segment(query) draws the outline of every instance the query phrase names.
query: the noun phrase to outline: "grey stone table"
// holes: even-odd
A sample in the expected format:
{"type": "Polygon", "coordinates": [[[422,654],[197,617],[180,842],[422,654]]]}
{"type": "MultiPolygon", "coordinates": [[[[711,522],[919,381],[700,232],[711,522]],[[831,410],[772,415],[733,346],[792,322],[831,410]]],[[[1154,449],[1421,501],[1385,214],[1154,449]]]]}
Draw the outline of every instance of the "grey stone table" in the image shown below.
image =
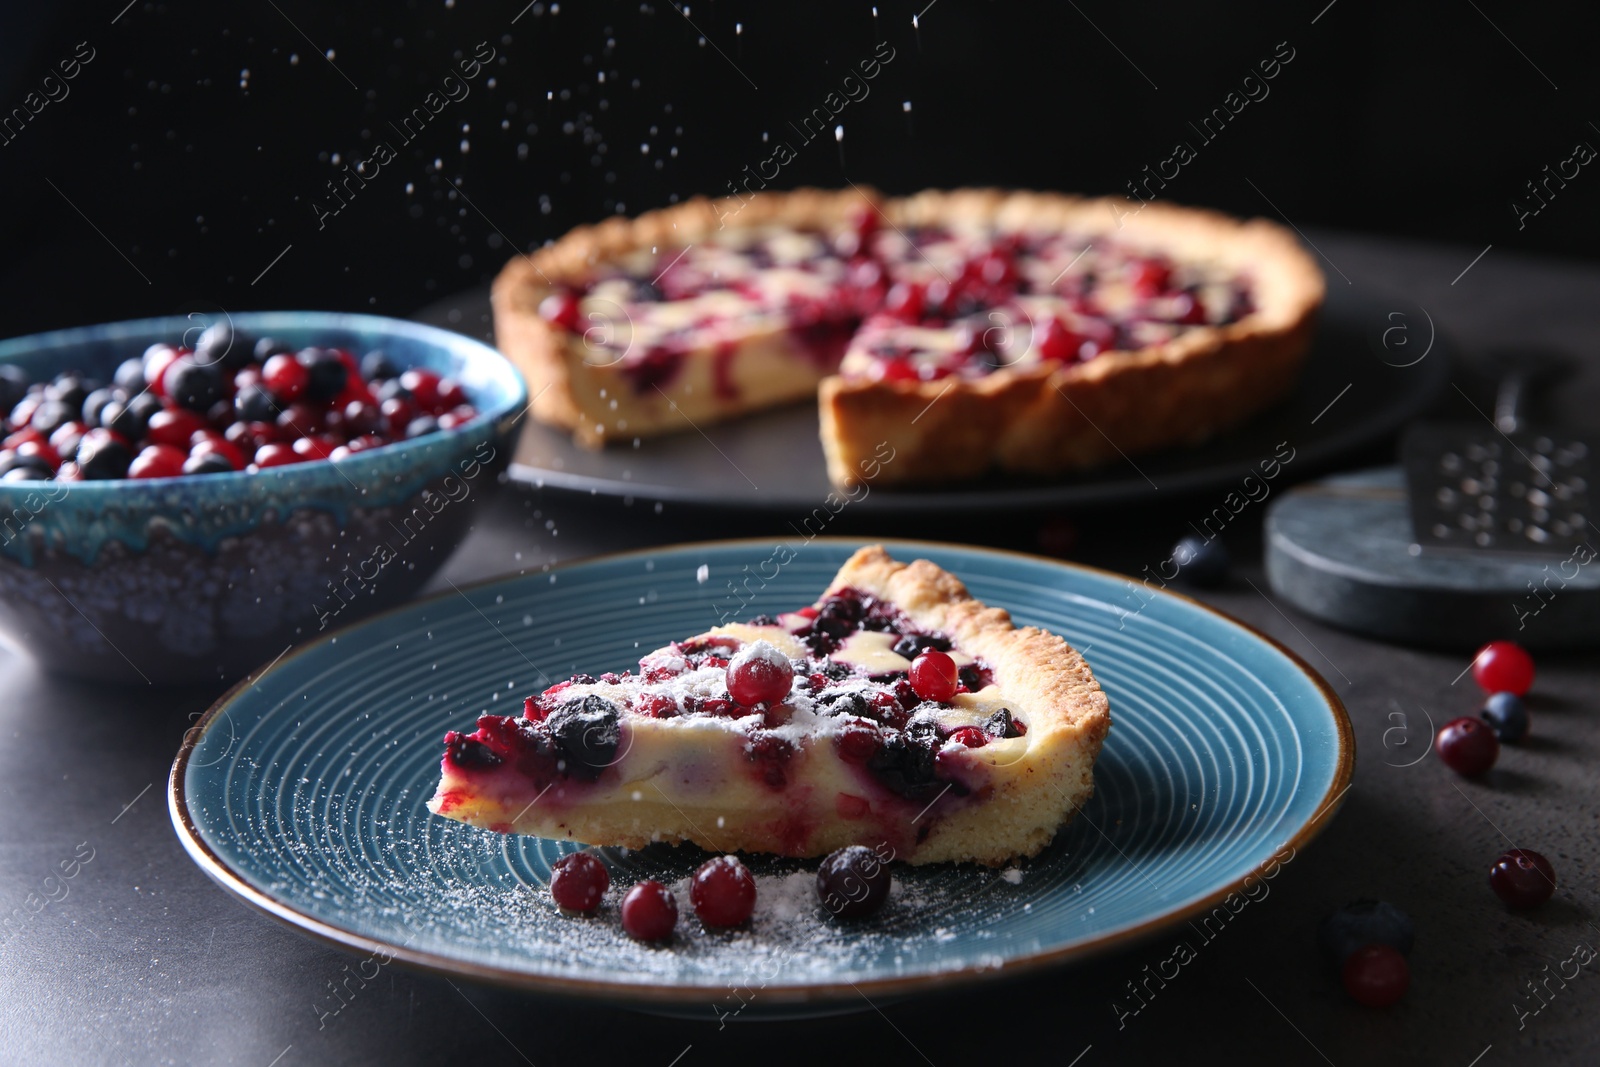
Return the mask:
{"type": "MultiPolygon", "coordinates": [[[[165,811],[164,778],[182,733],[215,693],[110,691],[48,678],[8,651],[0,656],[0,911],[12,917],[0,946],[0,1061],[11,1063],[226,1063],[251,1067],[428,1062],[676,1064],[863,1061],[974,1065],[1002,1056],[1085,1067],[1123,1062],[1581,1064],[1600,1062],[1600,977],[1545,980],[1581,945],[1600,946],[1595,862],[1600,835],[1600,775],[1596,774],[1600,655],[1541,659],[1532,741],[1507,751],[1487,781],[1463,782],[1426,754],[1427,725],[1477,706],[1464,655],[1406,650],[1323,628],[1272,603],[1260,571],[1259,516],[1245,516],[1225,535],[1240,564],[1232,584],[1205,599],[1293,647],[1330,680],[1352,713],[1360,754],[1354,787],[1334,824],[1275,878],[1272,890],[1121,1026],[1111,1004],[1170,952],[1176,933],[1117,954],[1018,982],[803,1022],[735,1024],[655,1018],[601,1005],[549,1000],[390,968],[336,1016],[319,1022],[316,997],[352,960],[251,912],[211,883],[182,853],[165,811]],[[1313,930],[1324,913],[1360,895],[1383,896],[1410,911],[1418,926],[1411,993],[1394,1009],[1370,1011],[1351,1004],[1317,960],[1313,930]],[[1555,899],[1534,914],[1509,914],[1486,889],[1488,864],[1511,841],[1546,853],[1563,883],[1555,899]],[[36,913],[24,906],[31,892],[53,897],[36,913]],[[76,877],[44,886],[65,860],[76,877]],[[1529,980],[1544,983],[1541,1001],[1525,991],[1529,980]]],[[[1453,283],[1478,250],[1313,233],[1332,283],[1403,294],[1470,348],[1538,341],[1586,357],[1583,374],[1556,397],[1557,417],[1581,423],[1600,407],[1600,268],[1490,252],[1453,283]]],[[[619,548],[674,540],[781,531],[781,518],[737,525],[728,518],[511,489],[487,508],[445,573],[456,583],[619,548]]],[[[853,533],[915,533],[1054,552],[1131,573],[1165,557],[1168,544],[1214,501],[1160,498],[1140,511],[982,520],[918,531],[878,528],[853,533]]]]}

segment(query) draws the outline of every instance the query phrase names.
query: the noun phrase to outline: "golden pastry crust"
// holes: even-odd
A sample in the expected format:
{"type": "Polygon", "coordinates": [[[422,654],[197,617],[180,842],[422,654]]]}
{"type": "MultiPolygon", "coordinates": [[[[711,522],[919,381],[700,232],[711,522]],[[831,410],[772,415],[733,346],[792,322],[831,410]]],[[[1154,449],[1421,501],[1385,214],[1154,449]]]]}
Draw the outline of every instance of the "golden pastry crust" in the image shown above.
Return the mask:
{"type": "MultiPolygon", "coordinates": [[[[617,436],[630,440],[633,433],[615,431],[612,419],[585,410],[579,398],[600,388],[576,389],[576,378],[614,377],[607,366],[596,366],[581,335],[550,326],[537,312],[541,301],[559,287],[585,282],[598,264],[642,250],[690,243],[730,226],[782,225],[801,229],[826,229],[844,224],[856,212],[880,202],[875,190],[863,188],[841,191],[803,188],[788,192],[757,193],[747,198],[695,198],[673,207],[647,212],[635,218],[615,217],[594,225],[577,228],[550,246],[510,261],[495,280],[491,294],[497,345],[526,376],[534,418],[573,432],[577,443],[598,449],[617,436]]],[[[667,429],[688,428],[688,422],[658,410],[649,413],[667,429]]],[[[612,397],[627,397],[626,389],[611,389],[612,397]]],[[[638,417],[631,430],[643,430],[638,417]]]]}
{"type": "MultiPolygon", "coordinates": [[[[587,361],[581,335],[551,327],[537,314],[540,301],[559,285],[583,282],[597,264],[645,249],[689,243],[727,226],[783,225],[811,229],[841,227],[866,204],[882,212],[893,226],[988,224],[1006,230],[1064,230],[1186,260],[1213,261],[1250,281],[1255,310],[1232,324],[1192,328],[1167,342],[1129,351],[1107,351],[1086,362],[1002,368],[982,378],[953,377],[929,382],[877,381],[833,375],[821,379],[819,394],[820,435],[830,480],[846,488],[886,441],[896,457],[880,467],[875,485],[954,483],[998,470],[1036,476],[1057,475],[1169,446],[1198,442],[1259,412],[1287,394],[1295,381],[1325,291],[1321,272],[1288,230],[1264,219],[1241,221],[1218,213],[1153,202],[1131,211],[1126,200],[985,189],[927,191],[905,199],[881,199],[874,190],[799,190],[716,200],[698,198],[674,207],[576,229],[557,243],[507,264],[492,288],[498,345],[528,377],[536,419],[572,431],[578,443],[597,448],[611,439],[689,426],[663,399],[644,397],[630,429],[621,433],[582,404],[582,397],[599,396],[616,372],[587,361]]],[[[762,333],[750,343],[770,347],[779,341],[762,333]]],[[[628,391],[606,389],[614,402],[628,391]]]]}
{"type": "Polygon", "coordinates": [[[998,865],[1039,852],[1093,795],[1093,766],[1111,725],[1109,703],[1085,660],[1061,637],[1034,627],[1015,627],[1005,609],[986,606],[972,596],[960,580],[929,561],[897,562],[880,545],[860,549],[842,566],[827,592],[853,588],[893,602],[924,631],[947,633],[962,651],[987,661],[1008,704],[1015,704],[1030,726],[1023,737],[967,753],[981,760],[989,753],[992,791],[983,804],[958,808],[942,816],[909,860],[915,864],[949,861],[998,865]]]}
{"type": "Polygon", "coordinates": [[[1325,292],[1321,272],[1286,229],[1260,218],[1243,222],[1218,213],[1151,202],[1135,215],[1121,198],[1086,199],[1056,194],[964,190],[946,193],[932,191],[884,205],[894,224],[991,223],[1006,229],[1063,229],[1093,237],[1115,235],[1120,243],[1185,259],[1210,259],[1251,280],[1256,309],[1231,325],[1190,329],[1168,342],[1131,351],[1107,351],[1086,362],[1000,369],[983,378],[894,383],[830,376],[819,389],[821,435],[831,481],[842,486],[884,440],[895,448],[895,460],[883,467],[874,485],[950,482],[978,477],[992,469],[1041,476],[1087,468],[1124,456],[1200,441],[1261,411],[1289,393],[1297,376],[1325,292]]]}

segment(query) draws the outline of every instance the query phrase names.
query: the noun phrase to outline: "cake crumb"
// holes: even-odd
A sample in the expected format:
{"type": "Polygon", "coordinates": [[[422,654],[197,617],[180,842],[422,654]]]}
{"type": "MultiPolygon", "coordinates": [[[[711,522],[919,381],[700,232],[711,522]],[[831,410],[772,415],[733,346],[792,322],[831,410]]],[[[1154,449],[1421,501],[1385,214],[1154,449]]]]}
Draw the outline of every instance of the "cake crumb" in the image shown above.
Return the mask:
{"type": "Polygon", "coordinates": [[[1012,885],[1020,885],[1023,879],[1023,871],[1019,868],[1015,867],[1011,867],[1002,872],[1001,877],[1007,882],[1012,885]]]}

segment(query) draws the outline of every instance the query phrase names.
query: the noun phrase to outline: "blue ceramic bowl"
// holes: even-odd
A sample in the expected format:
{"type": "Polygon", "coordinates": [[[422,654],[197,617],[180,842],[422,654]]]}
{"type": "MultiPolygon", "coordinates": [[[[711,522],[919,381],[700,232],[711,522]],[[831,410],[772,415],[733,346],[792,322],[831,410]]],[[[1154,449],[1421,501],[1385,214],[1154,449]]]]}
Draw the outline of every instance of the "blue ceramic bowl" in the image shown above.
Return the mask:
{"type": "MultiPolygon", "coordinates": [[[[415,592],[448,556],[466,529],[474,504],[496,488],[528,393],[516,370],[493,349],[464,336],[423,325],[373,316],[320,312],[262,312],[231,315],[236,330],[293,344],[343,347],[360,354],[380,347],[400,368],[424,367],[458,378],[480,415],[457,428],[355,454],[340,462],[317,461],[260,471],[147,480],[75,482],[0,482],[0,633],[52,672],[95,679],[157,683],[201,682],[236,677],[310,635],[395,603],[415,592]]],[[[176,343],[194,324],[189,319],[169,317],[80,328],[0,341],[0,363],[18,364],[39,380],[71,368],[108,381],[118,364],[156,342],[176,343]]]]}

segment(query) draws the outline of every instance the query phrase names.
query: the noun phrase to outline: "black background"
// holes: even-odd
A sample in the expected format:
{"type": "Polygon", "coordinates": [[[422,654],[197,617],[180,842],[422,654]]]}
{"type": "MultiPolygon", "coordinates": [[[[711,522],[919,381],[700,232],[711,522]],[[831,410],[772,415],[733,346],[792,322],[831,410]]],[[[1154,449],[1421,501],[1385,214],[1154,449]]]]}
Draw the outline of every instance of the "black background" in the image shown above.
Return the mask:
{"type": "Polygon", "coordinates": [[[578,223],[721,190],[772,153],[763,132],[799,150],[771,185],[870,183],[894,192],[974,183],[1115,194],[1185,139],[1198,151],[1164,192],[1184,202],[1291,219],[1299,228],[1332,227],[1458,241],[1469,256],[1488,245],[1590,257],[1600,232],[1599,179],[1586,169],[1519,230],[1512,199],[1581,141],[1600,146],[1592,43],[1565,10],[1475,0],[1438,4],[1062,4],[922,3],[766,4],[702,0],[690,4],[340,3],[275,0],[226,5],[108,1],[12,7],[0,38],[0,115],[8,114],[84,41],[96,57],[0,150],[1,334],[207,308],[326,308],[400,314],[488,280],[513,251],[534,247],[578,223]],[[895,50],[865,97],[842,110],[843,156],[830,135],[805,145],[790,129],[883,41],[895,50]],[[407,146],[391,129],[483,41],[497,58],[407,146]],[[1282,43],[1295,57],[1211,144],[1190,129],[1282,43]],[[311,202],[328,197],[323,184],[386,140],[400,152],[337,214],[319,221],[311,202]]]}

